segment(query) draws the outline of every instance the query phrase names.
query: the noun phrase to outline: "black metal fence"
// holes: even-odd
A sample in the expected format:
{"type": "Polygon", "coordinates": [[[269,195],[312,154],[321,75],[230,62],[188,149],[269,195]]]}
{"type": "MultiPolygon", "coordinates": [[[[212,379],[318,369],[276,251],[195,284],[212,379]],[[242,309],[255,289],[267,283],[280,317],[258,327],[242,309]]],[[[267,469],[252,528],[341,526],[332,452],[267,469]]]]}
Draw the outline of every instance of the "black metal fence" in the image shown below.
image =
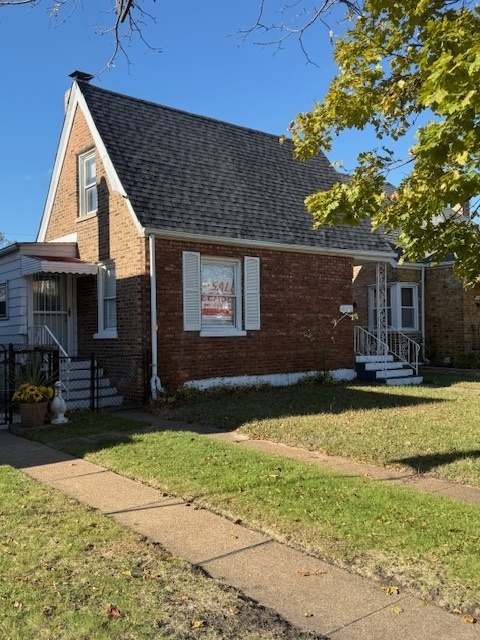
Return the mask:
{"type": "Polygon", "coordinates": [[[88,357],[62,357],[57,349],[25,347],[11,344],[0,346],[0,423],[12,424],[17,407],[12,397],[21,379],[22,370],[33,364],[41,368],[47,381],[51,384],[57,380],[63,383],[63,395],[69,409],[79,409],[95,411],[105,408],[113,408],[123,406],[139,406],[144,403],[148,396],[149,382],[149,353],[121,355],[93,354],[88,357]]]}
{"type": "Polygon", "coordinates": [[[40,371],[45,383],[50,384],[58,378],[59,366],[59,357],[58,350],[40,348],[25,347],[11,344],[7,345],[0,345],[0,421],[7,424],[12,424],[16,404],[12,399],[14,393],[20,384],[25,380],[25,376],[34,369],[40,371]]]}

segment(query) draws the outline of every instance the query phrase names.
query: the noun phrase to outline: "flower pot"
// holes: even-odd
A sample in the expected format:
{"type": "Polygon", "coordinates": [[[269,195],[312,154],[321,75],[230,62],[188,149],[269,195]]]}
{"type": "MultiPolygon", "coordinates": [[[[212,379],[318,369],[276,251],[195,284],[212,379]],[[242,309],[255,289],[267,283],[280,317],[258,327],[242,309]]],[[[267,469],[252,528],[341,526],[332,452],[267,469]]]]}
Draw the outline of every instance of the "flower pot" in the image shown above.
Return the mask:
{"type": "Polygon", "coordinates": [[[23,427],[31,427],[33,428],[42,426],[45,420],[48,402],[31,403],[19,403],[19,408],[21,419],[21,423],[23,427]]]}

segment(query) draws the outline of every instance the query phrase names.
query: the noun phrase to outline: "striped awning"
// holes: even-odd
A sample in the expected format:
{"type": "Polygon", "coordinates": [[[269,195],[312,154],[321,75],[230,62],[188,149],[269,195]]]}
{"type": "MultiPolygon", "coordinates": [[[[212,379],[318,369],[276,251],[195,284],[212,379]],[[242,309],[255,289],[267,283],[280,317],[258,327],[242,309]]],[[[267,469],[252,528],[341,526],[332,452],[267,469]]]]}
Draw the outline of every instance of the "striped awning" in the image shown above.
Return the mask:
{"type": "Polygon", "coordinates": [[[98,265],[94,263],[86,262],[79,259],[70,257],[48,256],[39,256],[21,255],[21,271],[22,275],[31,275],[41,273],[59,273],[81,275],[96,275],[98,272],[98,265]]]}

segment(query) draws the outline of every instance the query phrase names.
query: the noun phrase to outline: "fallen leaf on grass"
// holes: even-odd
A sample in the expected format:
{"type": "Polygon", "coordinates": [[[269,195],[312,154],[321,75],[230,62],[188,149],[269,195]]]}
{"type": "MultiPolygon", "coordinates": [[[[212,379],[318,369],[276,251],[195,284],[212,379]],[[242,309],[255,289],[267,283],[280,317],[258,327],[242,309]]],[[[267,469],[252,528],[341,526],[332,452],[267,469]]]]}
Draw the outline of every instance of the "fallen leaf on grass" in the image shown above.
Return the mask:
{"type": "Polygon", "coordinates": [[[206,625],[206,621],[204,620],[200,620],[193,620],[191,626],[192,629],[198,629],[203,627],[206,625]]]}
{"type": "Polygon", "coordinates": [[[398,586],[393,586],[389,585],[387,586],[383,586],[381,587],[384,591],[386,595],[398,595],[400,590],[398,586]]]}
{"type": "Polygon", "coordinates": [[[121,617],[121,613],[120,612],[116,606],[112,604],[109,604],[106,609],[106,614],[109,619],[119,618],[121,617]]]}
{"type": "Polygon", "coordinates": [[[403,608],[398,606],[395,606],[390,609],[391,613],[398,614],[403,612],[404,610],[403,608]]]}
{"type": "Polygon", "coordinates": [[[467,623],[474,624],[477,622],[477,619],[470,615],[465,615],[464,617],[463,615],[462,621],[467,623]]]}
{"type": "Polygon", "coordinates": [[[16,601],[13,603],[13,607],[19,610],[21,610],[23,606],[23,603],[20,601],[16,601]]]}
{"type": "Polygon", "coordinates": [[[54,606],[52,605],[44,605],[42,612],[44,616],[49,617],[51,617],[53,614],[54,610],[54,606]]]}

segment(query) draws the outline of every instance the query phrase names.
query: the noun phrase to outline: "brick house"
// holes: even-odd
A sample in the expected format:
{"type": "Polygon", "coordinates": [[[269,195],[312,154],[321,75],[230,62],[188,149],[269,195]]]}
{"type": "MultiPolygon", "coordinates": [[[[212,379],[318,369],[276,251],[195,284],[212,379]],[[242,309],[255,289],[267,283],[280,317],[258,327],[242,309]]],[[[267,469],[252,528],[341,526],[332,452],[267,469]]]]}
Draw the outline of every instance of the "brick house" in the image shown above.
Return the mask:
{"type": "MultiPolygon", "coordinates": [[[[392,328],[407,335],[422,346],[421,359],[436,364],[472,365],[480,360],[480,286],[465,290],[462,282],[454,275],[454,261],[453,257],[435,266],[430,265],[427,259],[424,263],[405,263],[399,265],[396,259],[386,268],[387,298],[386,302],[388,323],[392,328]]],[[[353,287],[359,324],[368,327],[370,331],[376,331],[376,270],[374,265],[355,266],[353,287]]]]}
{"type": "MultiPolygon", "coordinates": [[[[395,255],[382,234],[372,234],[367,224],[312,230],[312,220],[303,206],[306,195],[337,182],[338,176],[323,154],[305,164],[293,159],[290,141],[280,146],[278,137],[96,88],[86,74],[75,72],[72,89],[67,93],[65,118],[36,245],[18,245],[15,249],[31,267],[18,275],[26,289],[37,286],[38,296],[27,295],[34,308],[15,337],[28,342],[28,324],[50,328],[50,334],[58,331],[46,309],[53,290],[66,301],[61,302],[64,332],[55,337],[69,355],[96,353],[108,364],[110,376],[123,395],[135,402],[144,398],[149,385],[153,392],[187,383],[202,387],[222,381],[243,383],[261,380],[284,385],[319,367],[305,333],[328,345],[328,369],[345,378],[354,376],[353,322],[339,322],[332,337],[332,321],[354,302],[352,275],[355,264],[386,265],[395,255]]],[[[13,305],[10,301],[11,314],[0,320],[0,343],[7,324],[14,321],[13,305]]],[[[2,255],[0,251],[0,297],[2,293],[2,255]]]]}

